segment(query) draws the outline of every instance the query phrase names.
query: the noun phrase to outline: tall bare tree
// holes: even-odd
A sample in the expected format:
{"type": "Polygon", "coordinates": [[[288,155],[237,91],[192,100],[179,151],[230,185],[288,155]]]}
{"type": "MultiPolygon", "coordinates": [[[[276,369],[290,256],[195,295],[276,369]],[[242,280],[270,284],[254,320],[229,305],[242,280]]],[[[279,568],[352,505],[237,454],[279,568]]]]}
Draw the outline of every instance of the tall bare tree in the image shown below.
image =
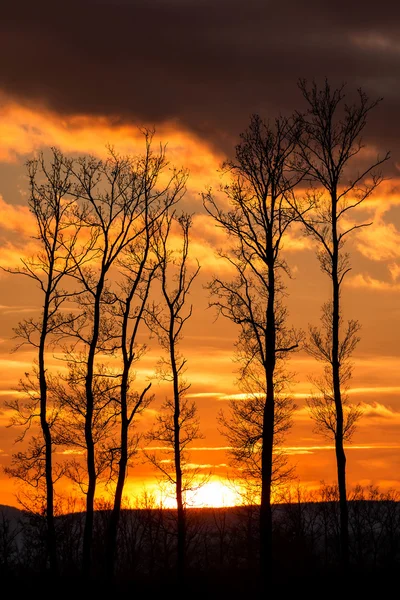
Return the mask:
{"type": "Polygon", "coordinates": [[[331,299],[323,306],[321,328],[311,327],[307,348],[310,354],[325,364],[324,377],[317,382],[320,393],[310,399],[309,404],[318,428],[334,437],[336,457],[341,521],[341,558],[344,566],[348,564],[349,556],[348,531],[348,512],[346,488],[346,459],[344,443],[351,435],[360,413],[358,408],[347,405],[345,390],[351,376],[351,365],[350,358],[358,342],[359,323],[352,319],[344,326],[342,315],[341,291],[344,278],[351,269],[349,255],[343,248],[351,233],[372,224],[355,220],[356,210],[371,195],[383,179],[377,168],[389,158],[389,154],[370,162],[361,154],[364,147],[361,137],[370,113],[377,105],[379,101],[370,101],[362,90],[358,90],[358,100],[350,105],[345,102],[344,86],[333,90],[327,80],[320,89],[316,83],[309,85],[303,79],[298,84],[308,106],[307,112],[301,116],[302,134],[298,148],[304,174],[313,185],[307,202],[313,209],[300,215],[308,233],[317,244],[317,255],[322,271],[328,275],[331,283],[331,299]]]}
{"type": "Polygon", "coordinates": [[[78,242],[81,226],[75,208],[75,197],[71,195],[72,179],[72,162],[53,147],[51,162],[47,164],[43,154],[27,163],[30,188],[29,208],[35,219],[37,228],[36,239],[40,248],[34,258],[22,259],[22,267],[7,272],[21,274],[36,282],[41,292],[44,304],[39,319],[30,318],[20,322],[14,333],[21,340],[17,347],[27,344],[35,349],[37,364],[32,375],[28,375],[20,384],[26,400],[16,399],[8,405],[16,411],[13,423],[25,427],[21,439],[38,417],[40,424],[40,434],[31,437],[28,450],[14,455],[12,465],[8,473],[39,489],[44,482],[45,508],[47,527],[47,544],[51,570],[57,572],[56,536],[54,518],[54,481],[57,477],[53,465],[53,456],[55,441],[53,426],[57,418],[57,411],[49,400],[49,377],[46,355],[56,332],[61,328],[74,322],[73,314],[63,311],[63,304],[70,299],[72,294],[62,287],[67,276],[72,275],[77,265],[82,266],[90,253],[90,242],[79,248],[78,242]]]}
{"type": "Polygon", "coordinates": [[[161,453],[146,453],[152,463],[162,474],[166,480],[174,486],[177,505],[177,571],[181,583],[185,570],[186,536],[187,531],[186,514],[186,493],[199,485],[197,469],[188,469],[188,448],[191,442],[202,438],[199,428],[199,421],[195,402],[187,400],[186,393],[190,386],[184,377],[186,358],[178,351],[178,345],[182,337],[183,327],[192,314],[192,305],[187,306],[187,298],[194,280],[200,271],[198,263],[191,273],[188,268],[189,236],[192,219],[190,215],[184,214],[177,217],[174,212],[166,215],[164,224],[157,237],[156,253],[159,263],[159,276],[161,284],[162,299],[165,306],[163,310],[153,310],[149,316],[149,324],[158,337],[161,346],[167,353],[168,357],[161,360],[159,368],[160,378],[172,384],[172,398],[168,397],[163,404],[155,426],[148,436],[149,441],[161,443],[161,453]],[[171,228],[174,223],[178,225],[183,239],[181,252],[172,249],[171,228]]]}
{"type": "MultiPolygon", "coordinates": [[[[117,300],[112,284],[113,273],[117,272],[118,260],[143,234],[151,224],[144,216],[151,213],[151,221],[157,221],[168,208],[178,201],[184,189],[186,177],[181,171],[171,170],[167,173],[166,147],[161,145],[156,153],[152,146],[154,131],[143,130],[145,150],[142,155],[134,157],[121,157],[111,148],[107,160],[83,157],[77,160],[74,165],[75,186],[74,191],[78,203],[85,208],[86,218],[84,224],[96,241],[96,255],[90,267],[84,268],[77,266],[74,276],[80,286],[79,304],[81,311],[81,316],[67,333],[75,336],[78,344],[83,345],[86,354],[84,384],[85,390],[84,413],[84,430],[86,450],[87,483],[86,498],[86,515],[83,542],[83,572],[86,577],[90,574],[93,528],[94,504],[97,478],[95,441],[93,435],[93,422],[95,411],[95,391],[97,379],[104,377],[104,368],[99,357],[114,353],[122,345],[117,340],[117,323],[109,314],[109,309],[117,300]]],[[[107,402],[107,410],[112,406],[107,402]]]]}
{"type": "MultiPolygon", "coordinates": [[[[158,268],[158,262],[152,254],[152,247],[163,218],[160,206],[155,207],[150,204],[144,209],[142,234],[131,243],[118,261],[123,278],[120,284],[120,290],[116,295],[116,300],[111,310],[111,315],[119,324],[117,331],[119,350],[122,356],[122,368],[119,392],[116,396],[119,432],[112,448],[112,463],[111,467],[116,483],[113,507],[108,527],[106,550],[106,566],[109,579],[113,577],[117,548],[117,539],[123,492],[130,458],[134,455],[139,441],[137,435],[134,441],[128,432],[133,428],[135,418],[148,406],[153,397],[147,394],[151,386],[151,382],[139,392],[135,390],[133,368],[147,350],[146,344],[140,344],[138,338],[139,333],[147,306],[151,284],[158,268]]],[[[183,191],[186,174],[182,173],[182,178],[176,191],[179,195],[183,191]]]]}
{"type": "Polygon", "coordinates": [[[236,159],[224,165],[232,177],[231,183],[223,189],[230,205],[227,210],[221,209],[211,192],[204,195],[204,204],[207,211],[227,234],[231,245],[219,252],[236,274],[233,280],[225,281],[217,277],[208,285],[215,299],[211,302],[221,314],[241,327],[236,349],[240,370],[239,382],[249,399],[243,410],[250,419],[255,404],[260,428],[254,437],[254,428],[240,428],[235,436],[235,424],[241,410],[234,410],[228,433],[232,442],[238,447],[237,458],[242,451],[245,459],[259,452],[260,458],[259,472],[261,493],[260,516],[260,555],[262,572],[265,577],[272,573],[272,488],[274,468],[274,437],[277,430],[277,398],[282,392],[282,373],[280,368],[288,354],[298,347],[298,335],[287,324],[287,314],[282,302],[284,287],[281,274],[290,272],[282,256],[282,245],[286,234],[295,217],[295,213],[287,200],[301,177],[292,171],[291,162],[298,135],[297,121],[279,117],[272,126],[264,122],[257,116],[253,116],[248,128],[241,136],[241,141],[236,148],[236,159]]]}

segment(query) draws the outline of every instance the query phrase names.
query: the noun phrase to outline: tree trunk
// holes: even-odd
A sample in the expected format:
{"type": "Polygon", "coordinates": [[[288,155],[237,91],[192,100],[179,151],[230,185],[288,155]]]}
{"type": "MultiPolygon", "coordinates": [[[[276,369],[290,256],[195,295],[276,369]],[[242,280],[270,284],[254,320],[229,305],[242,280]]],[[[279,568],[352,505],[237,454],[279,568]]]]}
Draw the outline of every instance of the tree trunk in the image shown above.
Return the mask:
{"type": "Polygon", "coordinates": [[[124,319],[122,346],[124,358],[124,369],[121,384],[121,438],[120,436],[121,452],[113,508],[110,517],[107,539],[106,550],[106,570],[108,579],[112,580],[114,576],[114,571],[117,552],[117,546],[118,528],[121,510],[122,499],[128,463],[128,432],[129,428],[128,407],[127,392],[128,394],[128,382],[130,363],[126,350],[126,335],[129,311],[129,303],[124,319]]]}
{"type": "Polygon", "coordinates": [[[261,477],[260,529],[260,562],[262,579],[266,580],[272,575],[272,562],[273,558],[272,549],[272,514],[271,499],[272,477],[272,465],[274,402],[273,390],[271,391],[271,379],[269,376],[267,386],[266,403],[264,413],[263,438],[261,477]]]}
{"type": "MultiPolygon", "coordinates": [[[[45,350],[47,334],[50,305],[51,288],[53,281],[53,260],[51,260],[49,266],[48,280],[44,303],[41,335],[39,343],[38,356],[40,398],[40,422],[45,448],[45,471],[46,493],[46,513],[47,535],[47,548],[49,556],[50,566],[50,570],[54,576],[58,576],[58,567],[56,545],[56,538],[54,518],[54,492],[52,462],[52,439],[50,426],[47,420],[47,385],[45,361],[45,350]]],[[[55,242],[54,240],[51,256],[54,260],[55,242]]],[[[56,232],[55,241],[57,238],[58,228],[56,228],[56,232]]]]}
{"type": "MultiPolygon", "coordinates": [[[[272,576],[273,566],[272,535],[273,531],[271,497],[272,487],[273,459],[274,427],[275,408],[274,403],[274,377],[276,342],[275,313],[275,276],[273,259],[268,266],[268,293],[265,350],[266,398],[263,417],[263,431],[261,463],[261,492],[260,515],[260,556],[261,576],[264,584],[268,584],[272,576]]],[[[268,246],[267,255],[273,257],[272,244],[272,239],[267,239],[268,246]]]]}
{"type": "Polygon", "coordinates": [[[86,402],[85,427],[85,439],[87,454],[88,487],[86,501],[86,514],[83,538],[83,575],[86,579],[90,576],[94,518],[94,502],[97,478],[95,460],[95,447],[92,428],[93,424],[94,403],[93,386],[95,357],[99,334],[100,322],[100,301],[104,283],[104,274],[102,274],[97,287],[94,306],[93,331],[89,349],[86,376],[85,380],[86,402]]]}
{"type": "Polygon", "coordinates": [[[121,345],[123,360],[123,370],[121,382],[120,401],[121,399],[121,419],[120,442],[121,453],[119,462],[118,475],[112,512],[110,518],[108,529],[106,549],[106,572],[109,580],[113,580],[116,559],[117,555],[117,545],[118,531],[124,486],[128,467],[128,438],[130,422],[134,415],[128,416],[128,398],[129,376],[130,370],[134,356],[133,350],[133,346],[137,331],[137,326],[140,321],[149,289],[148,286],[136,323],[136,327],[129,344],[129,350],[127,349],[129,320],[132,300],[139,284],[148,253],[149,239],[147,236],[146,241],[146,250],[137,275],[136,280],[129,293],[126,302],[123,318],[121,341],[121,345]]]}
{"type": "Polygon", "coordinates": [[[177,506],[178,504],[177,513],[177,570],[178,580],[181,585],[184,581],[185,573],[185,557],[186,535],[186,513],[185,508],[182,501],[182,493],[177,490],[177,506]]]}
{"type": "Polygon", "coordinates": [[[118,528],[121,510],[122,498],[126,475],[128,459],[128,422],[126,417],[121,424],[121,454],[119,464],[118,477],[115,492],[114,502],[109,522],[106,549],[106,569],[108,579],[112,580],[114,576],[114,571],[117,552],[117,546],[118,528]]]}
{"type": "Polygon", "coordinates": [[[183,493],[180,440],[180,425],[179,421],[180,415],[180,406],[179,375],[176,361],[175,350],[174,327],[174,319],[173,310],[171,307],[170,322],[169,341],[171,365],[173,377],[174,409],[174,414],[173,418],[174,424],[174,452],[176,483],[177,517],[177,569],[178,583],[182,586],[185,573],[185,556],[186,534],[186,514],[183,499],[183,493]]]}
{"type": "Polygon", "coordinates": [[[332,373],[334,400],[336,413],[336,425],[335,444],[339,497],[340,519],[340,551],[341,561],[343,568],[347,568],[349,560],[348,514],[346,486],[346,458],[344,448],[344,424],[340,382],[339,339],[340,313],[340,284],[338,274],[338,269],[339,251],[336,212],[337,200],[336,202],[336,194],[332,199],[332,236],[333,242],[332,265],[332,281],[333,289],[332,312],[332,373]]]}
{"type": "Polygon", "coordinates": [[[48,298],[46,294],[46,300],[44,310],[42,333],[39,346],[39,355],[38,359],[39,369],[40,401],[40,423],[45,446],[45,470],[46,492],[46,512],[47,534],[47,546],[50,563],[50,568],[53,575],[57,576],[58,572],[58,568],[56,548],[56,538],[54,518],[54,494],[52,468],[52,439],[50,427],[47,418],[47,385],[44,356],[48,314],[48,298]]]}
{"type": "Polygon", "coordinates": [[[339,440],[338,435],[335,441],[335,445],[337,465],[339,495],[340,515],[340,537],[341,561],[344,568],[347,568],[349,561],[349,545],[348,522],[348,509],[346,489],[346,458],[343,446],[343,435],[339,440]]]}
{"type": "Polygon", "coordinates": [[[91,566],[91,558],[94,518],[94,501],[96,485],[95,453],[94,448],[94,444],[92,432],[92,422],[93,410],[90,410],[86,417],[85,430],[85,436],[87,451],[88,488],[86,499],[86,511],[83,541],[83,575],[86,579],[90,576],[91,566]]]}

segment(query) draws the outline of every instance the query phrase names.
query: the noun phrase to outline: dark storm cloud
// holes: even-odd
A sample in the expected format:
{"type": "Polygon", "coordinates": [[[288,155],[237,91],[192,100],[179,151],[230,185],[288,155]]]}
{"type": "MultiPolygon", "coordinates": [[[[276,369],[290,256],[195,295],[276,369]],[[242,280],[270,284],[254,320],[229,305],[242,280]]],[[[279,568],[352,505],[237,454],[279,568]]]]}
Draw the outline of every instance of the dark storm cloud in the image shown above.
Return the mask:
{"type": "Polygon", "coordinates": [[[400,60],[400,44],[397,33],[400,16],[400,4],[396,2],[337,2],[288,0],[284,2],[229,0],[147,0],[116,2],[81,2],[77,3],[15,3],[3,8],[0,26],[0,87],[9,95],[25,102],[38,101],[61,113],[103,115],[129,122],[159,123],[171,119],[225,148],[245,125],[251,112],[258,112],[267,117],[303,106],[295,81],[300,77],[320,79],[327,75],[334,85],[347,81],[350,89],[361,85],[371,97],[384,96],[384,103],[371,119],[369,135],[383,147],[395,149],[400,127],[397,116],[400,94],[399,72],[400,60]]]}

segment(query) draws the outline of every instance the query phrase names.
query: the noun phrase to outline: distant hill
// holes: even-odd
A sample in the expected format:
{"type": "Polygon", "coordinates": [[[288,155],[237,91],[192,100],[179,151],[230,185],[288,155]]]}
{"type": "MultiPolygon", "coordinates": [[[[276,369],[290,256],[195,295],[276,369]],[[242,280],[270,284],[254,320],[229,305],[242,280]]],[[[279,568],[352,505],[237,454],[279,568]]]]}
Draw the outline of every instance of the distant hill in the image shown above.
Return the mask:
{"type": "Polygon", "coordinates": [[[12,506],[0,504],[0,519],[4,517],[6,518],[13,519],[18,519],[24,516],[25,512],[24,511],[12,506]]]}
{"type": "MultiPolygon", "coordinates": [[[[214,589],[214,584],[220,585],[224,597],[245,597],[256,572],[259,554],[259,506],[242,506],[225,508],[192,508],[187,510],[187,567],[196,589],[203,581],[205,590],[214,589]],[[225,593],[228,588],[233,594],[225,593]]],[[[274,506],[274,568],[277,580],[284,576],[296,578],[309,575],[335,577],[340,574],[340,557],[338,551],[339,513],[336,501],[280,504],[274,506]]],[[[176,510],[151,508],[123,509],[119,526],[117,574],[120,582],[142,582],[145,590],[159,584],[158,594],[162,593],[169,581],[172,586],[176,559],[176,510]]],[[[394,500],[376,501],[367,499],[349,501],[351,566],[353,575],[365,577],[374,574],[378,577],[385,577],[400,570],[400,503],[394,500]]],[[[15,507],[0,505],[0,576],[2,566],[7,565],[8,573],[15,574],[15,581],[19,581],[19,572],[28,573],[32,576],[45,572],[48,567],[46,544],[46,524],[43,517],[37,517],[15,507]]],[[[74,512],[57,517],[56,524],[60,571],[67,582],[80,574],[85,513],[74,512]]],[[[93,542],[93,576],[100,582],[103,576],[105,544],[108,524],[109,511],[102,509],[95,512],[93,542]]]]}

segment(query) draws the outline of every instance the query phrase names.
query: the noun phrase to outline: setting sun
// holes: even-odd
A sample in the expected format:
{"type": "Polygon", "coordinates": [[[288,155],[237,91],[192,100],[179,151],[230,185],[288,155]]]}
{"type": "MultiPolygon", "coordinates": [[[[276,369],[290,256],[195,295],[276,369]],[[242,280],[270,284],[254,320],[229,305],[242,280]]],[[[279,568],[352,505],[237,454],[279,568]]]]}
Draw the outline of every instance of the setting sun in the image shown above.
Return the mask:
{"type": "MultiPolygon", "coordinates": [[[[189,508],[224,507],[230,507],[242,504],[242,498],[239,488],[235,489],[234,485],[221,479],[212,479],[195,490],[186,493],[186,506],[189,508]]],[[[176,508],[176,500],[174,497],[174,489],[172,485],[168,490],[164,488],[161,492],[158,488],[153,488],[153,492],[155,500],[155,505],[160,505],[166,508],[176,508]]]]}
{"type": "Polygon", "coordinates": [[[188,494],[187,502],[188,506],[199,507],[228,507],[237,505],[241,503],[241,496],[238,490],[233,489],[232,485],[228,485],[220,481],[215,480],[207,483],[196,491],[188,494]]]}

